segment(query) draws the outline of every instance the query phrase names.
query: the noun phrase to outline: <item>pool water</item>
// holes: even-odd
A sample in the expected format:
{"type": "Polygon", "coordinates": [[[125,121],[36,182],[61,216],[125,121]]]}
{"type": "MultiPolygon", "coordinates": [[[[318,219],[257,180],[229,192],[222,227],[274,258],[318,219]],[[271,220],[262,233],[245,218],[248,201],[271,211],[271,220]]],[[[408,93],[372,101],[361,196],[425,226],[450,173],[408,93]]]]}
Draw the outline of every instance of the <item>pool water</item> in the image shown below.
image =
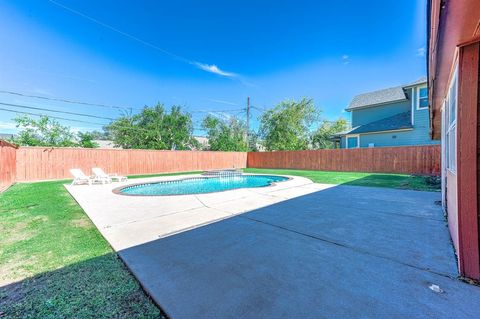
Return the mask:
{"type": "Polygon", "coordinates": [[[242,188],[253,188],[269,186],[273,183],[288,180],[288,178],[281,176],[259,175],[242,175],[238,176],[204,177],[196,177],[177,180],[157,182],[128,186],[121,189],[118,193],[129,195],[175,195],[196,194],[209,193],[242,188]]]}

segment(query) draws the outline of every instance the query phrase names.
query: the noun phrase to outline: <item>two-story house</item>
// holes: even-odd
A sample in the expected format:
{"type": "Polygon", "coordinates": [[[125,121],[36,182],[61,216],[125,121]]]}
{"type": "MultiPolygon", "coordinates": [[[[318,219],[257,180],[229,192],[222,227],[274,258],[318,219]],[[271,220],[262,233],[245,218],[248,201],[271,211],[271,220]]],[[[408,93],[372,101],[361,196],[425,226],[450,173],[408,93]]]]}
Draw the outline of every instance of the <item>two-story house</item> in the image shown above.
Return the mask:
{"type": "Polygon", "coordinates": [[[354,97],[346,110],[351,113],[351,119],[352,129],[338,134],[334,137],[341,148],[375,147],[398,146],[415,145],[438,144],[439,141],[430,139],[429,107],[427,83],[426,77],[409,84],[362,94],[354,97]]]}

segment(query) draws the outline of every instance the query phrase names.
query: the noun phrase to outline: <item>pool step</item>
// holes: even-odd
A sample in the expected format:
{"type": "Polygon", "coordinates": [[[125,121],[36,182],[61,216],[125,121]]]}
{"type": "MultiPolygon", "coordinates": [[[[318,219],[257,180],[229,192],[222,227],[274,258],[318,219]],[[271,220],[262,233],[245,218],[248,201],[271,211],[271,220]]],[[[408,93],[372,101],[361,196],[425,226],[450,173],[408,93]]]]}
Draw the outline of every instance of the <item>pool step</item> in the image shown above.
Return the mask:
{"type": "Polygon", "coordinates": [[[243,174],[242,170],[238,169],[227,169],[223,170],[216,170],[206,171],[202,173],[202,176],[207,176],[211,177],[218,176],[238,176],[243,174]]]}

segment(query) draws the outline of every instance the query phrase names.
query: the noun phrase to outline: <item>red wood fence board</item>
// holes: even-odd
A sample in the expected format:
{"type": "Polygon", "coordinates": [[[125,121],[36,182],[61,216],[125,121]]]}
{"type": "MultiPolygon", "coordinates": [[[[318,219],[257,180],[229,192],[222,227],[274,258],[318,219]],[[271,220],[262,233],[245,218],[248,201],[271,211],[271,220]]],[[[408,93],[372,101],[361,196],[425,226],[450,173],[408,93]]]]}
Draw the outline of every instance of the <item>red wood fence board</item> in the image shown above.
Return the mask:
{"type": "MultiPolygon", "coordinates": [[[[440,146],[420,146],[379,148],[302,151],[255,152],[248,153],[242,152],[175,151],[94,149],[30,147],[19,147],[16,152],[16,181],[28,181],[70,178],[69,168],[79,168],[89,175],[91,167],[102,167],[105,171],[128,175],[230,168],[242,168],[246,167],[269,168],[304,169],[336,171],[382,172],[395,173],[438,174],[440,170],[440,146]]],[[[1,163],[4,168],[11,164],[4,163],[2,158],[1,163]]]]}
{"type": "Polygon", "coordinates": [[[2,140],[0,140],[0,192],[8,187],[15,182],[16,172],[16,146],[13,145],[2,140]]]}
{"type": "Polygon", "coordinates": [[[39,147],[21,147],[17,150],[16,181],[29,181],[70,178],[69,169],[74,168],[81,168],[86,174],[91,174],[91,167],[100,167],[107,172],[130,175],[202,170],[233,168],[245,168],[247,154],[243,152],[214,152],[180,151],[134,150],[63,148],[39,147]]]}
{"type": "Polygon", "coordinates": [[[424,146],[391,147],[371,148],[345,149],[294,151],[256,152],[248,153],[248,158],[247,167],[256,168],[303,169],[312,170],[339,171],[393,173],[420,174],[436,175],[440,174],[440,154],[441,150],[439,145],[428,145],[424,146]]]}

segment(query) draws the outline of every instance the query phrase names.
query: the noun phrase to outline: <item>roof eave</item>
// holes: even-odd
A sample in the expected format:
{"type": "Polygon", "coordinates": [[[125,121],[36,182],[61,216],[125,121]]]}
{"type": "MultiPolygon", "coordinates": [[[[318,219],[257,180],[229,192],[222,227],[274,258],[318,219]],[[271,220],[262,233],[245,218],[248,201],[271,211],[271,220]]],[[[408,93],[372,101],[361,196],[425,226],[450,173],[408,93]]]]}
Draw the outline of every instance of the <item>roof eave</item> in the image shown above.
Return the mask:
{"type": "Polygon", "coordinates": [[[404,89],[409,88],[420,86],[422,86],[427,85],[428,81],[422,81],[424,82],[420,82],[416,83],[403,86],[404,89]]]}

